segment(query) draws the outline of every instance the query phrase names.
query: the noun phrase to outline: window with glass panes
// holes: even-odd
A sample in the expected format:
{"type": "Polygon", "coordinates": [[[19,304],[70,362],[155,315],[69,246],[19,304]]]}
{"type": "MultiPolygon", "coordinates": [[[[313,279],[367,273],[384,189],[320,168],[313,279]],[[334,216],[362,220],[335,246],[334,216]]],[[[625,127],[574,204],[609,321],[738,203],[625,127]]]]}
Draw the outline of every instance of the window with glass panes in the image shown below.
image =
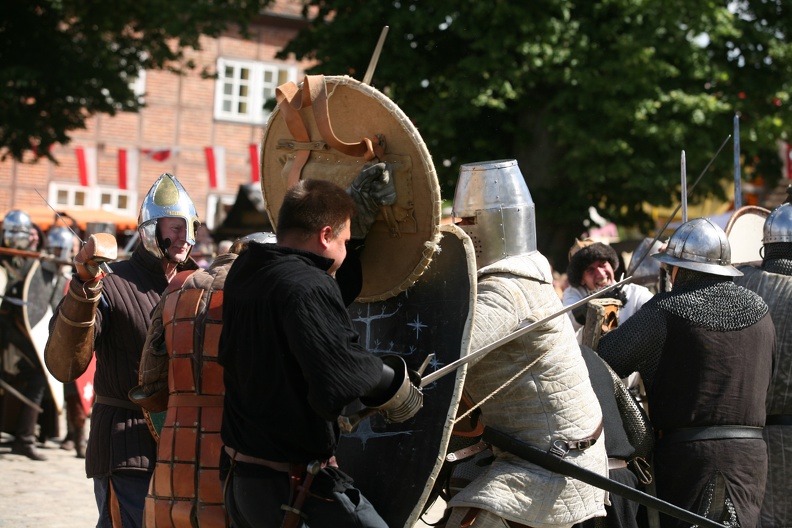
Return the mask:
{"type": "Polygon", "coordinates": [[[254,124],[264,124],[272,111],[264,108],[267,101],[275,99],[277,86],[286,82],[296,80],[296,68],[290,65],[219,58],[218,63],[218,77],[216,83],[214,114],[215,119],[235,121],[254,124]]]}

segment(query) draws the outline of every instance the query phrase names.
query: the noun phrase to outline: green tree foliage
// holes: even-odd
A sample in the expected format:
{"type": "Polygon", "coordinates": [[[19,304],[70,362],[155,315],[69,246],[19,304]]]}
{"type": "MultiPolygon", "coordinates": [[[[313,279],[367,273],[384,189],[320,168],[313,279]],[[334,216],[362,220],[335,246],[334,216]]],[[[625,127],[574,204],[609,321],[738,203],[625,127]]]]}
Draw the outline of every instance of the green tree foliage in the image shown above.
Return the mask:
{"type": "MultiPolygon", "coordinates": [[[[566,250],[583,228],[588,206],[595,205],[604,217],[654,233],[642,204],[670,205],[680,194],[680,153],[685,149],[690,185],[732,131],[735,113],[739,113],[744,174],[761,175],[772,184],[781,173],[777,141],[785,138],[791,120],[789,95],[792,76],[792,47],[786,35],[792,25],[792,5],[782,0],[754,0],[690,2],[685,0],[530,0],[390,0],[379,2],[352,0],[310,0],[320,14],[283,52],[320,61],[311,73],[348,74],[362,81],[380,31],[387,24],[390,29],[372,84],[390,96],[417,125],[432,154],[446,199],[452,197],[460,163],[516,157],[536,202],[541,250],[555,256],[555,265],[566,267],[566,250]]],[[[730,141],[689,199],[694,203],[710,194],[723,195],[735,172],[730,141]]]]}
{"type": "Polygon", "coordinates": [[[38,157],[47,156],[52,145],[69,142],[69,132],[85,127],[85,119],[97,113],[114,114],[118,111],[137,111],[142,105],[129,86],[142,70],[171,69],[175,73],[194,66],[182,56],[185,48],[198,48],[201,35],[217,36],[230,25],[243,28],[272,0],[116,0],[109,2],[86,0],[5,0],[0,15],[0,154],[21,160],[25,152],[34,149],[38,157]]]}

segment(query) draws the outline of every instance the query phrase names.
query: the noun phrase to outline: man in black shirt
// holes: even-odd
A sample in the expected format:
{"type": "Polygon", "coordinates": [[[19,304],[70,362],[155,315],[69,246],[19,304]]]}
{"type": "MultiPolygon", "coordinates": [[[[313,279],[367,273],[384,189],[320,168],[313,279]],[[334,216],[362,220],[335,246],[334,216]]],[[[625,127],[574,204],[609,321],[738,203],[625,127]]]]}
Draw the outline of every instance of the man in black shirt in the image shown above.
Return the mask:
{"type": "Polygon", "coordinates": [[[388,400],[401,383],[395,370],[360,346],[334,275],[346,257],[346,244],[350,238],[350,219],[356,214],[355,202],[343,189],[327,181],[303,180],[287,191],[278,216],[277,245],[251,243],[248,251],[237,259],[226,278],[219,360],[223,367],[226,391],[221,435],[225,446],[221,456],[227,469],[220,477],[227,478],[225,505],[235,527],[281,526],[285,516],[295,527],[304,519],[312,528],[345,526],[386,527],[384,521],[335,464],[334,455],[339,437],[337,420],[345,406],[364,396],[374,401],[388,400]],[[322,467],[314,479],[308,469],[322,467]]]}

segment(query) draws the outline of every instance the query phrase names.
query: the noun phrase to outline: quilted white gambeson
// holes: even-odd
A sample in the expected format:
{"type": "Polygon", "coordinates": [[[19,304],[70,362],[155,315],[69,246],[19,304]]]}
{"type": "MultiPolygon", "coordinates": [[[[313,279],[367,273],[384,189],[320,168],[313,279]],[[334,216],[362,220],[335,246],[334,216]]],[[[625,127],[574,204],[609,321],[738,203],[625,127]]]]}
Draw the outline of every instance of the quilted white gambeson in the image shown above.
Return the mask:
{"type": "MultiPolygon", "coordinates": [[[[540,448],[549,449],[554,439],[577,440],[589,437],[598,427],[602,418],[600,407],[589,380],[588,373],[568,317],[560,315],[533,331],[503,345],[469,366],[464,387],[475,401],[481,401],[527,365],[541,357],[533,366],[482,406],[484,424],[540,448]]],[[[453,507],[474,507],[489,511],[503,518],[534,527],[567,527],[592,517],[605,515],[606,492],[539,467],[509,453],[496,451],[496,461],[448,503],[453,507]]],[[[562,305],[552,285],[551,268],[546,258],[538,253],[506,258],[479,270],[478,289],[471,347],[474,351],[515,331],[521,322],[538,320],[561,309],[562,305]]],[[[595,445],[584,451],[569,452],[565,460],[602,475],[607,476],[607,460],[603,433],[595,445]]]]}

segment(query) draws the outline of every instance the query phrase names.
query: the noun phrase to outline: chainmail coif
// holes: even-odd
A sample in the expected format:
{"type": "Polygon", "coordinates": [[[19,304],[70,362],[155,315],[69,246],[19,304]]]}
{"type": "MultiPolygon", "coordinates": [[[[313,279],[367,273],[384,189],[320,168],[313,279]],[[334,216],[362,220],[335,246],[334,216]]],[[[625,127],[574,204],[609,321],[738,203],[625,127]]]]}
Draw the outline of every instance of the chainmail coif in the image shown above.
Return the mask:
{"type": "Polygon", "coordinates": [[[756,294],[734,283],[730,277],[722,277],[686,269],[680,268],[674,281],[672,292],[658,294],[656,298],[659,307],[692,323],[697,326],[716,331],[736,331],[754,324],[767,314],[768,308],[765,302],[756,294]]]}
{"type": "Polygon", "coordinates": [[[762,267],[765,271],[788,276],[792,276],[792,243],[774,243],[764,245],[764,257],[762,267]]]}

